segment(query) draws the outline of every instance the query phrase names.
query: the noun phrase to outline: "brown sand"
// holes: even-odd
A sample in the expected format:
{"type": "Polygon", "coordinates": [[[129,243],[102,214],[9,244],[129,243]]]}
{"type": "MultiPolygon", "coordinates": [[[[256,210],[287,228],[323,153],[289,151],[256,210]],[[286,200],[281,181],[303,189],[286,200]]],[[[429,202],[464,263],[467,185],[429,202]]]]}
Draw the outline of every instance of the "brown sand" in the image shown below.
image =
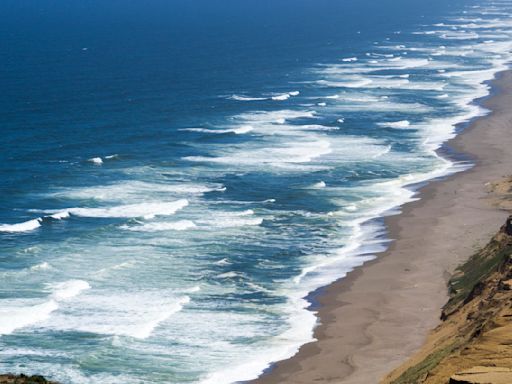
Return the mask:
{"type": "MultiPolygon", "coordinates": [[[[384,379],[383,383],[392,384],[397,378],[400,383],[447,384],[452,377],[458,383],[479,383],[508,384],[512,383],[512,309],[510,305],[512,301],[512,236],[508,235],[504,227],[500,230],[483,249],[474,254],[450,282],[454,288],[449,302],[443,309],[445,320],[432,332],[419,352],[384,379]]],[[[510,190],[512,186],[509,181],[507,188],[510,190]]],[[[502,195],[502,199],[508,198],[502,195]]]]}
{"type": "Polygon", "coordinates": [[[376,259],[351,273],[345,278],[327,287],[319,298],[320,308],[318,314],[321,324],[315,330],[317,342],[304,345],[293,358],[277,363],[270,372],[253,382],[259,384],[345,383],[350,384],[374,384],[419,349],[430,330],[439,323],[440,309],[447,300],[447,279],[456,266],[468,258],[480,246],[484,246],[508,216],[490,203],[486,183],[497,180],[512,173],[512,73],[504,72],[494,83],[496,94],[485,103],[494,113],[476,121],[448,145],[458,152],[469,154],[475,157],[476,166],[470,170],[427,185],[420,192],[421,200],[405,205],[402,214],[386,219],[391,237],[397,240],[376,259]]]}

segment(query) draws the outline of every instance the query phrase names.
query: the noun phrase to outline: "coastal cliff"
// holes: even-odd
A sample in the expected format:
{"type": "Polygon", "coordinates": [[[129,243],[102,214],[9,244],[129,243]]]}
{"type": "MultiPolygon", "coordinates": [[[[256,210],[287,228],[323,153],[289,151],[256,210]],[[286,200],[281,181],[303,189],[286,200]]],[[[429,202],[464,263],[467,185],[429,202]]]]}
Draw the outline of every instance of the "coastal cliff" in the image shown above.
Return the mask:
{"type": "MultiPolygon", "coordinates": [[[[406,363],[388,375],[381,383],[386,384],[512,384],[512,216],[507,221],[487,245],[478,251],[454,273],[449,282],[450,299],[444,307],[441,316],[442,323],[431,333],[422,349],[406,363]]],[[[488,185],[488,191],[495,206],[505,210],[510,210],[512,187],[512,178],[504,181],[488,185]]]]}

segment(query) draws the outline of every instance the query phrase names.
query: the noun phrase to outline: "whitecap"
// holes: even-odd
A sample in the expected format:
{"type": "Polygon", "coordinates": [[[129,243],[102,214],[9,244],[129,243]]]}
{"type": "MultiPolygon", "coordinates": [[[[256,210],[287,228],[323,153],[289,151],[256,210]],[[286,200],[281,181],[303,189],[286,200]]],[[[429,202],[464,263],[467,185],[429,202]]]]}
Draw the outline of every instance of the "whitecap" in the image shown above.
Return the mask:
{"type": "Polygon", "coordinates": [[[263,223],[263,219],[261,218],[240,219],[232,218],[224,218],[219,220],[214,223],[215,226],[221,228],[243,227],[246,226],[259,226],[263,223]]]}
{"type": "Polygon", "coordinates": [[[30,269],[32,271],[37,271],[48,270],[52,268],[50,264],[47,262],[42,262],[42,263],[31,266],[30,269]]]}
{"type": "Polygon", "coordinates": [[[165,216],[172,215],[178,211],[188,206],[189,202],[185,199],[172,202],[162,202],[148,203],[132,204],[101,208],[70,208],[65,210],[72,215],[81,217],[102,218],[131,218],[142,217],[146,219],[150,219],[159,216],[165,216]]]}
{"type": "Polygon", "coordinates": [[[252,209],[238,212],[231,212],[225,211],[215,212],[213,218],[208,218],[198,219],[197,223],[206,229],[223,228],[237,228],[251,226],[260,226],[263,222],[263,217],[253,217],[255,213],[252,209]]]}
{"type": "Polygon", "coordinates": [[[68,300],[78,295],[84,290],[89,289],[90,285],[86,282],[82,280],[71,280],[61,283],[49,284],[48,287],[53,291],[48,301],[41,303],[36,303],[36,299],[8,299],[2,300],[2,304],[0,307],[0,335],[10,334],[16,330],[40,323],[48,319],[52,313],[56,311],[59,307],[59,302],[68,300]]]}
{"type": "Polygon", "coordinates": [[[243,134],[248,133],[253,130],[253,127],[249,125],[245,125],[237,128],[221,129],[197,128],[185,128],[180,130],[182,131],[186,131],[202,133],[217,134],[228,134],[226,133],[243,134]]]}
{"type": "Polygon", "coordinates": [[[195,286],[187,289],[184,289],[183,292],[190,293],[196,293],[200,291],[201,291],[201,287],[199,286],[195,286]]]}
{"type": "MultiPolygon", "coordinates": [[[[225,187],[221,184],[202,184],[186,182],[170,183],[164,182],[154,183],[132,180],[108,185],[101,185],[88,187],[72,188],[63,188],[55,192],[49,193],[48,196],[64,199],[71,199],[88,200],[92,199],[102,201],[117,201],[138,200],[145,199],[149,194],[153,195],[157,194],[164,198],[169,194],[186,195],[200,195],[210,192],[221,192],[225,191],[225,187]]],[[[64,211],[52,211],[51,213],[57,214],[64,211]]]]}
{"type": "Polygon", "coordinates": [[[0,335],[5,335],[10,334],[16,330],[38,323],[48,318],[59,306],[57,302],[53,300],[39,304],[32,305],[28,302],[24,300],[2,300],[2,304],[0,307],[0,335]]]}
{"type": "Polygon", "coordinates": [[[373,82],[372,80],[367,78],[362,78],[364,79],[356,79],[352,81],[346,81],[322,80],[318,80],[316,84],[330,88],[363,88],[369,85],[373,82]]]}
{"type": "Polygon", "coordinates": [[[182,220],[175,222],[164,222],[148,223],[143,225],[135,226],[130,226],[124,225],[120,228],[132,231],[143,232],[153,232],[174,230],[175,231],[184,231],[190,229],[196,228],[195,223],[189,220],[182,220]]]}
{"type": "Polygon", "coordinates": [[[224,258],[220,260],[214,263],[214,264],[223,266],[224,265],[230,265],[233,263],[231,262],[226,258],[224,258]]]}
{"type": "Polygon", "coordinates": [[[282,94],[270,97],[273,99],[271,100],[280,101],[288,100],[290,98],[290,94],[286,93],[287,94],[282,94]]]}
{"type": "Polygon", "coordinates": [[[58,212],[49,216],[50,217],[56,220],[61,220],[67,218],[69,218],[69,212],[67,211],[61,211],[63,212],[58,212]]]}
{"type": "Polygon", "coordinates": [[[382,123],[378,123],[376,124],[382,127],[385,127],[401,129],[410,127],[411,123],[407,120],[400,120],[402,121],[390,122],[382,123]]]}
{"type": "Polygon", "coordinates": [[[231,272],[228,272],[217,275],[218,278],[224,279],[240,277],[242,276],[238,273],[233,271],[229,271],[231,272]]]}
{"type": "Polygon", "coordinates": [[[69,330],[99,334],[127,336],[138,339],[147,339],[153,334],[159,325],[181,310],[190,301],[190,297],[186,296],[177,297],[159,292],[144,292],[110,293],[102,295],[98,294],[83,295],[73,301],[72,310],[55,313],[50,320],[39,325],[44,328],[68,331],[69,330]]]}
{"type": "Polygon", "coordinates": [[[250,125],[245,125],[238,128],[233,129],[232,131],[236,134],[243,134],[248,133],[254,130],[254,127],[250,125]]]}
{"type": "Polygon", "coordinates": [[[232,94],[229,98],[230,99],[238,101],[260,101],[267,100],[267,98],[263,97],[252,97],[241,95],[232,94]]]}
{"type": "Polygon", "coordinates": [[[314,159],[333,152],[329,140],[310,140],[309,142],[301,141],[288,143],[284,143],[279,146],[268,148],[259,148],[251,150],[244,154],[236,153],[232,155],[219,156],[215,157],[196,156],[184,157],[185,160],[196,162],[210,162],[214,163],[251,166],[265,164],[277,166],[290,163],[306,163],[310,162],[314,159]]]}
{"type": "Polygon", "coordinates": [[[326,187],[326,183],[324,181],[320,181],[320,182],[313,184],[312,187],[314,189],[322,189],[326,187]]]}
{"type": "Polygon", "coordinates": [[[38,219],[29,220],[21,223],[11,224],[4,224],[0,225],[0,232],[9,232],[13,233],[18,232],[26,232],[34,230],[41,226],[41,218],[36,218],[38,219]]]}
{"type": "Polygon", "coordinates": [[[53,291],[52,298],[57,301],[67,300],[74,297],[78,295],[83,291],[91,288],[90,284],[86,281],[82,280],[70,280],[65,282],[48,284],[48,285],[53,291]]]}
{"type": "Polygon", "coordinates": [[[103,164],[103,161],[101,157],[93,157],[95,158],[88,159],[88,161],[93,163],[97,165],[99,165],[103,164]]]}

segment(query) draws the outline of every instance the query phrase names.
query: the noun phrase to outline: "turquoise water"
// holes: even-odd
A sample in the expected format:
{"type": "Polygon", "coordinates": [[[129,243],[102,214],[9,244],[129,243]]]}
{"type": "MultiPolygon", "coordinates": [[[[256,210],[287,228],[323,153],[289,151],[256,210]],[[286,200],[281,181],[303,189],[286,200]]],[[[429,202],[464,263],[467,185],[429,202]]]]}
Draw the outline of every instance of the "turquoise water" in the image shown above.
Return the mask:
{"type": "Polygon", "coordinates": [[[5,1],[1,5],[0,127],[2,135],[0,158],[0,371],[36,373],[67,383],[229,383],[256,377],[274,361],[293,355],[299,346],[311,340],[316,318],[304,298],[310,292],[339,278],[385,249],[388,242],[381,217],[398,211],[400,205],[415,198],[413,185],[470,167],[470,163],[439,157],[435,151],[455,133],[455,126],[487,112],[472,101],[489,94],[488,80],[509,65],[512,45],[512,2],[506,1],[373,1],[155,1],[117,1],[58,4],[52,1],[5,1]]]}

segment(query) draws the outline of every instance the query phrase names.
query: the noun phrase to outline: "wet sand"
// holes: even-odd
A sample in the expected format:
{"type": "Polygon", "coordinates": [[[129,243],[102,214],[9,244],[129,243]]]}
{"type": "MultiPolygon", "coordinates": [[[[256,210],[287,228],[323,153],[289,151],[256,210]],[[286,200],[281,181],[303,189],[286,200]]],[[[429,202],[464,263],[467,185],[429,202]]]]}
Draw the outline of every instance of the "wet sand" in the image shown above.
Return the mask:
{"type": "Polygon", "coordinates": [[[315,331],[316,342],[304,345],[294,357],[275,364],[270,371],[251,383],[264,384],[340,383],[349,384],[375,384],[420,348],[430,330],[439,323],[440,309],[447,300],[447,280],[454,269],[471,255],[475,249],[486,244],[503,223],[508,214],[492,205],[485,185],[512,173],[512,72],[503,72],[493,83],[494,94],[483,103],[493,111],[490,115],[476,120],[446,145],[457,153],[468,154],[476,165],[470,170],[431,182],[419,190],[421,200],[404,205],[401,215],[386,218],[390,238],[395,240],[386,252],[378,255],[377,259],[357,269],[344,278],[323,289],[317,297],[319,324],[315,331]]]}

